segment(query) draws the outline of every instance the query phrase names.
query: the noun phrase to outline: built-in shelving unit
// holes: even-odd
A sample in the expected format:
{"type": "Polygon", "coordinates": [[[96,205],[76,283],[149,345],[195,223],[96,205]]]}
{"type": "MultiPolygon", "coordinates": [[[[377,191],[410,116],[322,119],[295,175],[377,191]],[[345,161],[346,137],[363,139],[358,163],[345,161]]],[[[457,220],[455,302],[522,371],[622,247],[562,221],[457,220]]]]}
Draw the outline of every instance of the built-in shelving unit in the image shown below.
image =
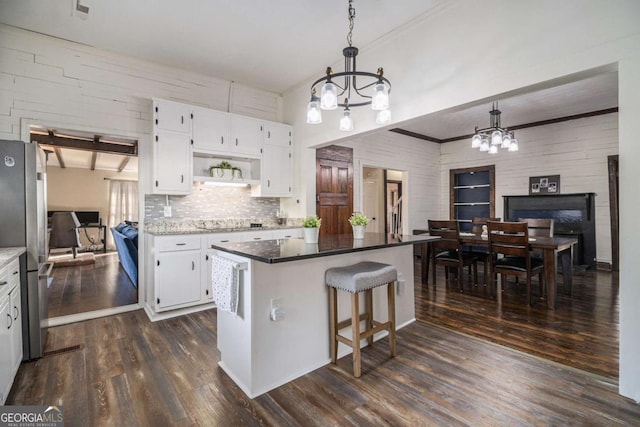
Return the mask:
{"type": "Polygon", "coordinates": [[[471,222],[474,217],[494,217],[495,207],[495,165],[450,170],[450,218],[460,220],[460,231],[467,232],[471,231],[471,222]]]}

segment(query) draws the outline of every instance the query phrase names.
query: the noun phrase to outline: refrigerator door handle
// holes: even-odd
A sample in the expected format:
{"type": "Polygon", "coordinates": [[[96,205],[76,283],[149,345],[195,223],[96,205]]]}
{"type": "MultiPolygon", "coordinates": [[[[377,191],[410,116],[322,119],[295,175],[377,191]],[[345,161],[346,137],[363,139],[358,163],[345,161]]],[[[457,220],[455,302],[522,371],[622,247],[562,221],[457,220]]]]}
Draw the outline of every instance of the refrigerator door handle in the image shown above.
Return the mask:
{"type": "Polygon", "coordinates": [[[51,274],[54,264],[53,262],[49,262],[42,264],[42,267],[40,268],[39,275],[39,279],[43,279],[48,278],[51,274]]]}

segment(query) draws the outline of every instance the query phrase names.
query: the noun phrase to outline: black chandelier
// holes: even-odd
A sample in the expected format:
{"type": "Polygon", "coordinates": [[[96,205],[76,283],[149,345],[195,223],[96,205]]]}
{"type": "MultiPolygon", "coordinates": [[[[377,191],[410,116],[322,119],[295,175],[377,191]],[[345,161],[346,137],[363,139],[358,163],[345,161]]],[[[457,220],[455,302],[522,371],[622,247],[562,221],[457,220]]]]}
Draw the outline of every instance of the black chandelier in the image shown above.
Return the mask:
{"type": "Polygon", "coordinates": [[[377,111],[376,122],[382,124],[390,122],[389,97],[391,85],[388,79],[384,77],[382,67],[378,68],[376,73],[365,72],[356,70],[356,58],[359,48],[352,46],[352,33],[354,25],[355,11],[352,5],[353,0],[349,0],[348,12],[349,30],[347,37],[348,46],[343,49],[345,72],[333,73],[332,67],[327,67],[325,75],[314,82],[311,86],[311,99],[307,107],[307,123],[312,124],[322,123],[321,110],[333,110],[339,106],[344,108],[343,115],[340,121],[340,130],[348,131],[353,130],[353,122],[349,108],[370,105],[373,110],[377,111]],[[356,81],[358,77],[365,83],[359,87],[356,81]],[[370,95],[363,93],[367,88],[372,88],[370,95]],[[317,88],[322,83],[319,98],[317,95],[317,88]],[[344,102],[340,103],[339,100],[344,98],[344,102]],[[342,86],[337,82],[343,81],[342,86]]]}
{"type": "Polygon", "coordinates": [[[518,142],[513,132],[501,127],[500,118],[501,112],[498,108],[498,102],[495,101],[490,112],[490,127],[482,129],[475,128],[475,133],[471,140],[472,144],[472,148],[479,148],[479,150],[491,154],[496,154],[498,151],[498,147],[505,148],[511,152],[518,151],[518,142]]]}

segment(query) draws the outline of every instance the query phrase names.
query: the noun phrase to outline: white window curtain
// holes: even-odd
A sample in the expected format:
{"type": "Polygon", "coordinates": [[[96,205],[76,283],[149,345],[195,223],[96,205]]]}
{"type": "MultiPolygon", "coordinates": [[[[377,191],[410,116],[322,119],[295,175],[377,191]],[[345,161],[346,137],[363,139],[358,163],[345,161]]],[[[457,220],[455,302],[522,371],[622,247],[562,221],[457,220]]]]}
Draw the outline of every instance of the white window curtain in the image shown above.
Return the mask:
{"type": "Polygon", "coordinates": [[[138,221],[138,181],[118,180],[110,179],[109,202],[108,227],[115,227],[120,223],[126,221],[138,221]]]}

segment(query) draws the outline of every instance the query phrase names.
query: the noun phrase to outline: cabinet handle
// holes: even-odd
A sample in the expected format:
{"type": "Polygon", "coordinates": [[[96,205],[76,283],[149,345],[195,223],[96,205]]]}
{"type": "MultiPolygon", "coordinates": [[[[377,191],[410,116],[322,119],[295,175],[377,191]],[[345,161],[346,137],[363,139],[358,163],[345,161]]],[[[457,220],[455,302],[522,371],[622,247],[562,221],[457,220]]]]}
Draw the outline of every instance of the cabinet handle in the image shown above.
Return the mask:
{"type": "Polygon", "coordinates": [[[270,181],[268,178],[268,187],[270,187],[270,181]]]}
{"type": "Polygon", "coordinates": [[[15,315],[14,320],[17,320],[18,317],[20,312],[19,311],[18,307],[14,306],[14,311],[15,315]]]}
{"type": "Polygon", "coordinates": [[[270,138],[270,131],[268,131],[268,138],[270,138]]]}
{"type": "Polygon", "coordinates": [[[186,245],[186,243],[176,243],[176,246],[182,246],[186,245]]]}
{"type": "Polygon", "coordinates": [[[8,313],[7,314],[8,320],[9,322],[7,328],[7,329],[11,329],[13,322],[12,316],[8,313]]]}
{"type": "Polygon", "coordinates": [[[224,144],[224,138],[225,137],[221,136],[221,144],[224,144]]]}
{"type": "Polygon", "coordinates": [[[234,145],[238,146],[238,138],[236,138],[235,141],[236,144],[234,145]]]}
{"type": "Polygon", "coordinates": [[[19,271],[14,271],[12,274],[14,275],[19,274],[19,271]]]}
{"type": "Polygon", "coordinates": [[[181,175],[181,183],[184,183],[184,175],[181,175]]]}
{"type": "Polygon", "coordinates": [[[229,242],[228,238],[227,240],[221,240],[220,242],[222,243],[229,242]]]}
{"type": "Polygon", "coordinates": [[[195,263],[196,262],[192,261],[192,271],[195,270],[195,263]]]}
{"type": "Polygon", "coordinates": [[[0,282],[0,286],[3,286],[7,284],[9,282],[5,281],[1,281],[3,282],[0,282]]]}
{"type": "Polygon", "coordinates": [[[262,238],[260,237],[255,237],[252,239],[257,240],[262,240],[262,238]]]}
{"type": "Polygon", "coordinates": [[[206,291],[206,295],[209,295],[209,291],[208,288],[206,291]]]}
{"type": "Polygon", "coordinates": [[[184,124],[184,116],[181,116],[181,124],[184,124]]]}
{"type": "Polygon", "coordinates": [[[210,260],[209,259],[209,255],[206,255],[205,258],[206,261],[210,260]]]}
{"type": "Polygon", "coordinates": [[[157,304],[160,304],[160,300],[161,299],[157,298],[157,304]]]}

